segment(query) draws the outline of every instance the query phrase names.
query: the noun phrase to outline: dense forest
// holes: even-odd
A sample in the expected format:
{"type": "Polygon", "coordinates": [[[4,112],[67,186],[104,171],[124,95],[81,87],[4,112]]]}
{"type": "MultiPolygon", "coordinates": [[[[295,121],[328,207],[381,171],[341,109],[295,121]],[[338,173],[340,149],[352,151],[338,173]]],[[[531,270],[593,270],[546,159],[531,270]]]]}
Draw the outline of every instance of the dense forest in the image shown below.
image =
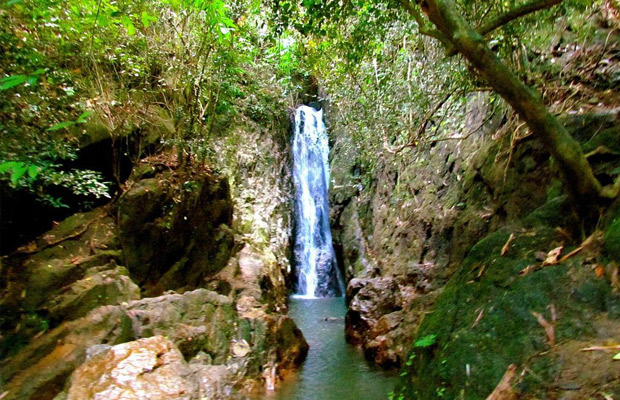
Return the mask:
{"type": "Polygon", "coordinates": [[[392,0],[388,1],[344,0],[237,0],[0,0],[0,399],[320,399],[377,397],[361,381],[385,382],[385,399],[620,399],[620,3],[616,0],[392,0]],[[332,331],[360,354],[360,364],[379,366],[372,379],[345,375],[338,350],[330,350],[331,375],[344,374],[334,390],[324,380],[308,384],[314,349],[323,347],[309,329],[332,331]],[[311,314],[313,293],[299,292],[303,230],[323,240],[322,249],[308,249],[318,268],[329,268],[330,290],[317,296],[344,295],[343,315],[311,314]],[[309,176],[330,193],[303,196],[298,155],[313,157],[304,168],[327,168],[309,176]],[[318,234],[304,224],[315,217],[299,211],[312,199],[323,222],[318,234]],[[308,156],[297,135],[309,135],[308,147],[329,147],[329,154],[308,156]]]}

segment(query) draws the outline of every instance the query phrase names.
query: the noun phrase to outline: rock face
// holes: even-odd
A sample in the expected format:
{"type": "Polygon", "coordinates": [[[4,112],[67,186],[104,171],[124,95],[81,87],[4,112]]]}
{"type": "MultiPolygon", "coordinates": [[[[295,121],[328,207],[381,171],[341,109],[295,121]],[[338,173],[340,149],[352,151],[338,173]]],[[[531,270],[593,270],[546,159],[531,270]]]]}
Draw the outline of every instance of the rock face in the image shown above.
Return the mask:
{"type": "MultiPolygon", "coordinates": [[[[402,389],[393,397],[429,399],[435,397],[477,399],[487,398],[511,364],[518,366],[511,388],[515,398],[544,398],[577,399],[620,394],[617,368],[610,367],[610,358],[578,350],[608,342],[619,330],[618,266],[620,254],[620,214],[617,201],[600,208],[587,204],[595,219],[578,221],[559,181],[556,165],[533,132],[524,133],[509,109],[492,116],[485,93],[470,96],[457,118],[465,125],[466,140],[423,142],[394,156],[361,141],[356,143],[347,138],[347,126],[339,126],[336,114],[331,122],[334,128],[332,218],[339,253],[350,280],[347,332],[349,339],[363,347],[367,357],[382,365],[404,364],[402,389]],[[373,302],[360,282],[388,277],[397,281],[402,299],[402,311],[375,312],[395,291],[388,289],[373,302]],[[556,265],[540,266],[550,250],[562,247],[565,258],[556,265]],[[369,160],[367,151],[379,158],[369,160]]],[[[616,76],[592,74],[590,57],[606,48],[606,41],[574,51],[569,31],[559,35],[553,56],[565,83],[567,74],[595,89],[580,92],[568,108],[563,95],[549,96],[547,103],[555,114],[577,109],[562,117],[562,123],[580,143],[597,178],[605,185],[616,181],[620,165],[619,114],[616,97],[607,99],[601,76],[613,83],[616,76]]],[[[614,38],[615,32],[608,31],[604,22],[595,29],[614,38]]],[[[347,115],[346,102],[342,102],[337,114],[347,115]]],[[[617,58],[618,46],[614,45],[609,57],[617,58]]],[[[449,131],[436,136],[450,137],[449,131]]]]}
{"type": "MultiPolygon", "coordinates": [[[[201,390],[210,393],[229,393],[215,398],[227,398],[233,391],[233,387],[247,377],[260,378],[264,371],[270,371],[269,379],[274,386],[289,371],[298,367],[307,355],[308,346],[302,334],[289,316],[269,314],[258,301],[247,309],[235,311],[231,298],[203,289],[182,294],[172,293],[131,302],[125,305],[100,307],[81,319],[65,323],[34,340],[14,357],[1,362],[0,376],[6,384],[7,399],[51,399],[61,391],[69,374],[84,361],[89,353],[108,345],[142,338],[165,337],[182,359],[196,359],[194,371],[199,375],[207,373],[201,366],[224,366],[235,373],[221,375],[223,380],[212,381],[208,388],[204,382],[201,390]],[[42,390],[50,395],[41,395],[42,390]]],[[[139,340],[115,353],[88,361],[80,376],[81,381],[93,377],[93,368],[106,376],[123,375],[122,371],[112,372],[107,365],[124,353],[140,352],[141,344],[152,343],[139,340]],[[101,363],[105,366],[94,366],[101,363]]],[[[74,390],[76,398],[82,392],[74,390]]],[[[141,383],[132,390],[143,387],[141,383]]],[[[104,390],[97,386],[94,390],[104,390]]]]}
{"type": "Polygon", "coordinates": [[[80,318],[84,316],[89,312],[103,304],[118,304],[135,300],[140,298],[140,288],[129,278],[127,270],[123,267],[117,267],[112,263],[104,266],[92,268],[86,271],[85,277],[62,289],[60,294],[51,299],[46,305],[50,318],[55,321],[80,318]]]}
{"type": "Polygon", "coordinates": [[[159,160],[144,159],[134,171],[120,200],[104,208],[67,218],[41,237],[3,259],[0,268],[0,360],[0,397],[6,400],[36,400],[98,398],[138,398],[239,399],[273,389],[292,370],[298,367],[308,353],[306,339],[286,313],[287,277],[289,273],[291,189],[285,118],[274,134],[274,116],[270,116],[268,130],[252,119],[220,142],[213,140],[228,178],[202,170],[182,175],[159,160]],[[242,138],[239,146],[227,143],[235,134],[242,138]]]}
{"type": "Polygon", "coordinates": [[[366,358],[384,367],[396,367],[400,365],[404,345],[405,337],[402,331],[398,329],[404,318],[404,314],[401,310],[403,305],[403,299],[397,281],[392,278],[375,278],[361,279],[357,278],[350,281],[347,290],[347,298],[349,305],[345,320],[345,334],[346,340],[355,345],[359,345],[364,349],[366,358]]]}
{"type": "Polygon", "coordinates": [[[153,298],[149,298],[129,303],[125,309],[132,322],[133,337],[142,338],[157,335],[166,336],[180,349],[186,359],[190,359],[200,352],[208,354],[215,363],[223,363],[226,359],[233,334],[236,317],[233,307],[232,300],[228,297],[203,289],[182,293],[184,294],[171,293],[153,298]]]}
{"type": "Polygon", "coordinates": [[[194,181],[185,181],[181,188],[170,186],[169,182],[172,178],[165,173],[156,177],[142,180],[125,192],[119,202],[118,211],[119,236],[126,265],[134,278],[156,294],[166,290],[182,287],[194,288],[199,286],[204,278],[218,271],[226,265],[234,244],[233,235],[231,229],[233,208],[228,181],[222,177],[204,176],[194,181]],[[178,204],[170,209],[170,204],[174,204],[173,198],[177,190],[183,190],[178,204]]]}
{"type": "Polygon", "coordinates": [[[4,359],[0,365],[0,379],[4,382],[3,389],[7,391],[7,399],[23,400],[30,399],[50,400],[63,390],[65,382],[72,372],[76,368],[84,361],[88,349],[92,346],[104,343],[112,345],[125,342],[133,338],[132,325],[131,320],[119,306],[104,306],[93,311],[85,317],[71,322],[66,322],[54,329],[33,340],[12,358],[4,359]]]}
{"type": "Polygon", "coordinates": [[[180,352],[172,342],[161,336],[155,336],[110,347],[97,348],[73,374],[70,380],[71,384],[67,396],[67,400],[82,400],[86,399],[99,400],[199,400],[198,382],[194,378],[191,370],[180,352]]]}

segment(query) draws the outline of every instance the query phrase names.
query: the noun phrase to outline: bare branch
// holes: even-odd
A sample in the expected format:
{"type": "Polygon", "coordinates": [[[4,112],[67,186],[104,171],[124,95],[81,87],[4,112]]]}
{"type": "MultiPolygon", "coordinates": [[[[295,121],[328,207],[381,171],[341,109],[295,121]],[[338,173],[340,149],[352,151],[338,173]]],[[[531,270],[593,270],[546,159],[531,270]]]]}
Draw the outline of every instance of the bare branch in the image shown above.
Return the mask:
{"type": "Polygon", "coordinates": [[[562,2],[564,0],[534,0],[516,7],[513,9],[505,13],[494,18],[478,27],[476,30],[483,36],[514,20],[534,12],[551,7],[562,2]]]}

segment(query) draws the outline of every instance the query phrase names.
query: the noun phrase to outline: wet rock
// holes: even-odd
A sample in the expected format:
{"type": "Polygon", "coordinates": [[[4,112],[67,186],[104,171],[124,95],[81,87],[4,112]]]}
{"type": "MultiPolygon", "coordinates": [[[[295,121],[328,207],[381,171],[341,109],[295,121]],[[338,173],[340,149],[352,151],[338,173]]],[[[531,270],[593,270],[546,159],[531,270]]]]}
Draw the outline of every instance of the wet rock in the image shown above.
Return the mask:
{"type": "Polygon", "coordinates": [[[307,355],[309,347],[302,333],[291,318],[285,315],[269,314],[260,309],[254,309],[242,314],[238,334],[251,345],[251,356],[247,367],[250,375],[258,376],[262,374],[268,391],[271,385],[275,385],[290,372],[301,364],[307,355]]]}
{"type": "Polygon", "coordinates": [[[380,327],[396,326],[400,323],[398,314],[388,317],[383,317],[402,309],[402,297],[396,280],[392,278],[370,278],[368,279],[355,279],[351,280],[347,289],[347,298],[349,302],[349,309],[345,317],[345,338],[352,344],[365,346],[373,338],[373,331],[382,320],[380,327]]]}
{"type": "Polygon", "coordinates": [[[394,335],[382,335],[373,339],[366,344],[364,352],[366,358],[378,365],[385,368],[395,367],[399,367],[401,363],[401,358],[398,350],[395,345],[394,335]]]}
{"type": "Polygon", "coordinates": [[[177,399],[182,400],[199,399],[199,392],[198,383],[193,379],[192,372],[181,353],[172,342],[161,336],[156,336],[114,346],[99,352],[91,357],[74,372],[71,378],[71,383],[66,400],[100,399],[105,400],[168,400],[177,399]]]}

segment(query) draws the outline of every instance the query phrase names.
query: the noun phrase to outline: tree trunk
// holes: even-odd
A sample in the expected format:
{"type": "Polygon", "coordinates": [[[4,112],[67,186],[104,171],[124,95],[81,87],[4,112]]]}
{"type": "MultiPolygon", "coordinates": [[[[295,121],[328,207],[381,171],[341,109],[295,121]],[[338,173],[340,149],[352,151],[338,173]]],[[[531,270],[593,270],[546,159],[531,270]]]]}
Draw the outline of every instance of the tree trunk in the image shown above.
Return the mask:
{"type": "Polygon", "coordinates": [[[419,0],[422,9],[429,19],[470,63],[495,91],[505,99],[520,116],[534,133],[538,136],[557,164],[565,187],[579,208],[591,206],[593,202],[599,203],[603,196],[603,188],[595,176],[579,144],[568,132],[555,116],[551,114],[537,91],[525,85],[512,70],[497,57],[487,46],[482,36],[467,23],[451,0],[419,0]]]}

